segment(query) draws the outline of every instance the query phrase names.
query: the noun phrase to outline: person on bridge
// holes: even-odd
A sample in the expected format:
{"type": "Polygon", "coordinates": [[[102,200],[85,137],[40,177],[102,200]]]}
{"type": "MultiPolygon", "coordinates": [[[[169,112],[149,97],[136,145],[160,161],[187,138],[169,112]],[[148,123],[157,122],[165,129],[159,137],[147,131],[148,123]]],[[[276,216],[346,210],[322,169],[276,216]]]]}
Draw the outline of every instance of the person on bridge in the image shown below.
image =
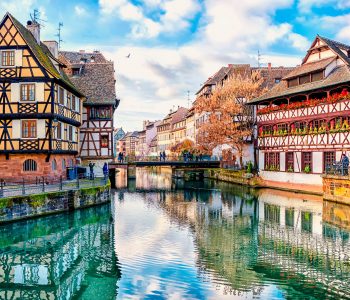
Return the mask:
{"type": "Polygon", "coordinates": [[[159,157],[160,155],[160,161],[162,161],[163,155],[161,151],[159,157]]]}
{"type": "Polygon", "coordinates": [[[105,181],[108,177],[109,172],[107,163],[105,162],[103,166],[103,172],[105,181]]]}
{"type": "Polygon", "coordinates": [[[90,179],[93,180],[94,178],[94,169],[95,163],[90,162],[89,164],[90,174],[90,179]]]}
{"type": "Polygon", "coordinates": [[[165,163],[166,159],[166,153],[167,152],[163,151],[163,160],[165,163]]]}

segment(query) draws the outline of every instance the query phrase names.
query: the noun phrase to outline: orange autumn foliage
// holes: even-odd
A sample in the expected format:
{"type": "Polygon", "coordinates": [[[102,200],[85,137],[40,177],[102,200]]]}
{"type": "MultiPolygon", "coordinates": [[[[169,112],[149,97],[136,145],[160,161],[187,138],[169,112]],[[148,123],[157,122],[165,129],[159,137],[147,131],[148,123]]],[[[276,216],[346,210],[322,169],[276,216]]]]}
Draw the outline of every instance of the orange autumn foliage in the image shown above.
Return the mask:
{"type": "Polygon", "coordinates": [[[253,107],[245,104],[250,100],[260,96],[265,91],[262,86],[263,80],[261,74],[257,72],[246,74],[234,74],[224,82],[223,86],[217,87],[209,97],[201,97],[196,100],[195,107],[197,113],[206,115],[205,121],[199,125],[198,136],[198,142],[202,147],[211,151],[216,147],[225,144],[230,146],[235,149],[239,157],[241,166],[243,165],[243,154],[244,146],[253,134],[253,128],[254,120],[253,107]]]}

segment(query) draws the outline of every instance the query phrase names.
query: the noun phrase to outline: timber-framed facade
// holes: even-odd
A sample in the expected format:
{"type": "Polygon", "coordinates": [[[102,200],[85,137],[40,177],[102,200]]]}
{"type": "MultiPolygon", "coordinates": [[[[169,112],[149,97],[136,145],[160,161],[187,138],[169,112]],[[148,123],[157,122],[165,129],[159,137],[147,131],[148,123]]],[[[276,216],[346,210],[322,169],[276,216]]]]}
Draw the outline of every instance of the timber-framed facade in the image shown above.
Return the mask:
{"type": "Polygon", "coordinates": [[[80,133],[80,156],[83,165],[87,165],[91,162],[95,163],[97,167],[95,171],[97,175],[102,175],[102,168],[104,163],[113,161],[114,157],[114,125],[114,113],[119,104],[119,100],[116,98],[114,68],[114,63],[106,59],[103,54],[98,51],[88,53],[82,50],[78,52],[61,51],[59,55],[61,61],[67,66],[65,70],[71,80],[77,88],[83,92],[86,97],[83,106],[83,118],[80,133]]]}
{"type": "Polygon", "coordinates": [[[310,184],[318,186],[321,191],[322,181],[321,175],[325,172],[327,166],[330,166],[341,159],[342,154],[350,155],[350,93],[350,46],[322,37],[317,35],[300,66],[283,78],[280,84],[264,95],[250,103],[257,105],[259,167],[261,176],[266,180],[287,182],[299,184],[310,184]]]}
{"type": "Polygon", "coordinates": [[[75,165],[75,158],[78,153],[78,143],[79,127],[81,123],[81,101],[83,94],[75,88],[63,71],[63,66],[59,61],[57,55],[57,42],[40,42],[40,24],[28,20],[27,29],[8,12],[0,22],[0,167],[2,171],[1,178],[6,179],[66,175],[66,167],[75,165]]]}

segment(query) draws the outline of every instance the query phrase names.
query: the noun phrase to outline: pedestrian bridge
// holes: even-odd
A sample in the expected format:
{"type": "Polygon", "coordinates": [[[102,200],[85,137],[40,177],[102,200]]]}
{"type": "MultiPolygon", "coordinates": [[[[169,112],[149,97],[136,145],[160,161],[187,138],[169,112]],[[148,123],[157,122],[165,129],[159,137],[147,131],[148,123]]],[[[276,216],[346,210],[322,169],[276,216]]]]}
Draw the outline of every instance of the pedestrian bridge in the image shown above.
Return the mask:
{"type": "Polygon", "coordinates": [[[109,169],[126,169],[129,167],[149,167],[166,166],[178,168],[219,168],[220,166],[220,161],[213,160],[199,161],[174,161],[168,160],[170,161],[138,161],[122,163],[110,163],[109,165],[109,169]]]}

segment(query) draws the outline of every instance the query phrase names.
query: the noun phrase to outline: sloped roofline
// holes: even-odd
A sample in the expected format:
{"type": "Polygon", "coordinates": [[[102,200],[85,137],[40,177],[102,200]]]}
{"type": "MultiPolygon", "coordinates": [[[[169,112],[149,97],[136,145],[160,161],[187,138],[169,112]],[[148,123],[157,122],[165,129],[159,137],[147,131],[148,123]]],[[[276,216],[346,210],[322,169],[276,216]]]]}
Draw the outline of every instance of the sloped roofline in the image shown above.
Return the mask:
{"type": "Polygon", "coordinates": [[[39,62],[44,69],[56,79],[63,83],[64,85],[73,90],[82,97],[85,97],[74,85],[67,77],[60,73],[52,63],[50,60],[51,56],[47,54],[45,49],[43,49],[42,45],[37,43],[32,34],[28,29],[24,27],[22,23],[17,20],[14,16],[7,11],[0,23],[0,27],[4,24],[7,18],[10,19],[20,35],[30,49],[33,54],[39,62]],[[48,60],[44,63],[44,57],[41,57],[38,52],[42,52],[41,55],[46,56],[48,60]],[[35,43],[39,49],[35,49],[32,43],[35,43]],[[32,41],[28,41],[28,38],[33,39],[32,41]],[[28,33],[28,37],[23,33],[28,33]],[[49,69],[48,64],[51,65],[49,69]]]}

